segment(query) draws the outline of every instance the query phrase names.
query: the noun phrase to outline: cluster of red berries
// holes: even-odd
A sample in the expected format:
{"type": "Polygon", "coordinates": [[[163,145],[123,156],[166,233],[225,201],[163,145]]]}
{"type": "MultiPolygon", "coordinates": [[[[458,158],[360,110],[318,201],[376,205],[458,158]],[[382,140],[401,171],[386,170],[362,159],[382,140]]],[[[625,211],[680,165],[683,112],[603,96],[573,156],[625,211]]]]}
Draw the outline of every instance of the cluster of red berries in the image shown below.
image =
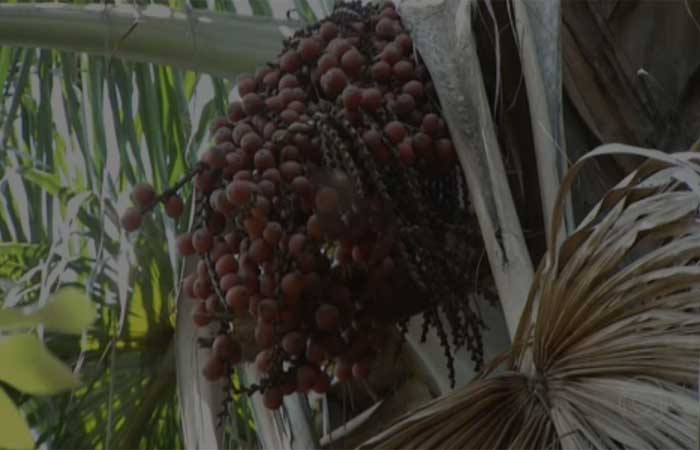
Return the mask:
{"type": "MultiPolygon", "coordinates": [[[[391,2],[378,6],[342,2],[330,18],[289,38],[278,60],[238,80],[239,101],[231,103],[227,115],[212,125],[213,145],[205,151],[196,170],[197,223],[193,231],[177,238],[181,256],[200,255],[199,269],[184,279],[183,290],[197,302],[193,321],[203,327],[214,321],[223,322],[222,332],[213,340],[211,356],[204,369],[206,379],[217,380],[243,359],[237,320],[255,319],[256,367],[267,375],[258,387],[268,408],[278,408],[285,394],[310,391],[327,392],[333,379],[367,378],[373,355],[382,350],[385,329],[426,310],[426,323],[442,328],[437,312],[442,306],[461,326],[479,327],[467,304],[459,290],[470,265],[445,237],[466,224],[463,181],[429,75],[413,48],[412,42],[391,2]]],[[[140,220],[139,210],[128,210],[124,218],[125,229],[134,229],[140,220]]],[[[140,186],[133,196],[141,206],[154,198],[140,186]]],[[[166,210],[181,213],[179,198],[166,198],[166,210]]]]}

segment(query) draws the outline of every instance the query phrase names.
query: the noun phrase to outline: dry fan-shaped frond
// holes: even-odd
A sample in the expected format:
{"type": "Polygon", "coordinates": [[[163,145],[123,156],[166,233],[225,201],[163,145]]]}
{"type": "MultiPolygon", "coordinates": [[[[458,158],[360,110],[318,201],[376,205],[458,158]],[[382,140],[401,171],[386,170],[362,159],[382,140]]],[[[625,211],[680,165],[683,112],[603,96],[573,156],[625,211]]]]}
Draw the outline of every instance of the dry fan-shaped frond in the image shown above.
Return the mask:
{"type": "Polygon", "coordinates": [[[361,448],[389,449],[563,449],[584,448],[607,449],[677,449],[698,447],[700,340],[700,153],[669,154],[619,145],[606,145],[585,156],[573,166],[563,183],[552,223],[552,241],[537,273],[511,350],[465,387],[433,401],[402,418],[361,448]],[[558,249],[553,240],[562,224],[563,201],[583,163],[592,157],[613,152],[643,156],[649,160],[612,189],[558,249]]]}

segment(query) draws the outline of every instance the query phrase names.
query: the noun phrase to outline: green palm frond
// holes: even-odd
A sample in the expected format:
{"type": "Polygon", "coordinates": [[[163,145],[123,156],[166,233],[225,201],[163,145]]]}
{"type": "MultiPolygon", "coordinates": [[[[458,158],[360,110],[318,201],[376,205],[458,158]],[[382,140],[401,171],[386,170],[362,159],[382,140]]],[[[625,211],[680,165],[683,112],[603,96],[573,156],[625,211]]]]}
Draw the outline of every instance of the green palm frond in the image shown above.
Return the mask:
{"type": "Polygon", "coordinates": [[[700,267],[700,218],[700,157],[696,152],[670,156],[660,152],[610,144],[590,153],[573,167],[563,182],[552,222],[549,251],[539,267],[512,350],[464,388],[432,402],[404,417],[362,448],[543,448],[635,449],[640,448],[697,448],[700,407],[697,376],[700,371],[700,267]],[[555,238],[563,223],[563,201],[584,161],[603,154],[624,154],[644,157],[649,160],[612,189],[559,248],[555,238]],[[491,372],[500,365],[502,373],[491,372]]]}

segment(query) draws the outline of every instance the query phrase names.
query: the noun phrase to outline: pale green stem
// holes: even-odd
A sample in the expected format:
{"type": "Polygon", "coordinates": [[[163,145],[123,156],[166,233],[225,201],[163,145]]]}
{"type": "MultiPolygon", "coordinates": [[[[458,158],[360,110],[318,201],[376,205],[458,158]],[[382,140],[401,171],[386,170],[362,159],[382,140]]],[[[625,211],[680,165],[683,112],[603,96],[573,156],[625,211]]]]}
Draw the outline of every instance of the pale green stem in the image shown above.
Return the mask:
{"type": "Polygon", "coordinates": [[[162,6],[139,8],[128,5],[94,5],[80,6],[52,3],[37,4],[0,4],[0,45],[45,48],[105,55],[136,61],[163,64],[229,78],[243,71],[249,71],[275,57],[281,48],[282,38],[279,26],[291,24],[267,18],[212,13],[207,11],[178,12],[162,6]]]}

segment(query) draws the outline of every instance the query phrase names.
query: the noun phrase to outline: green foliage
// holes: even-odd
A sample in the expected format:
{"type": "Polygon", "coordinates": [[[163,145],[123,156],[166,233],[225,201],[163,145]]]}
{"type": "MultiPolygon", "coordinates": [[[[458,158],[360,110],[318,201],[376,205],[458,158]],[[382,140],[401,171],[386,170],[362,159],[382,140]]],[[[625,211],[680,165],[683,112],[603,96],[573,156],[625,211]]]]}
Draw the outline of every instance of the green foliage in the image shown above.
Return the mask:
{"type": "MultiPolygon", "coordinates": [[[[77,388],[80,384],[77,375],[47,350],[41,340],[33,333],[8,334],[0,338],[0,359],[3,363],[0,367],[0,381],[19,391],[34,395],[50,395],[77,388]]],[[[79,334],[94,321],[96,314],[94,305],[83,292],[73,289],[62,289],[52,296],[48,304],[31,313],[8,308],[0,310],[0,332],[5,333],[9,331],[25,329],[42,325],[47,329],[72,334],[79,334]]],[[[0,448],[20,449],[34,447],[34,441],[28,423],[3,389],[0,386],[0,448]]]]}

